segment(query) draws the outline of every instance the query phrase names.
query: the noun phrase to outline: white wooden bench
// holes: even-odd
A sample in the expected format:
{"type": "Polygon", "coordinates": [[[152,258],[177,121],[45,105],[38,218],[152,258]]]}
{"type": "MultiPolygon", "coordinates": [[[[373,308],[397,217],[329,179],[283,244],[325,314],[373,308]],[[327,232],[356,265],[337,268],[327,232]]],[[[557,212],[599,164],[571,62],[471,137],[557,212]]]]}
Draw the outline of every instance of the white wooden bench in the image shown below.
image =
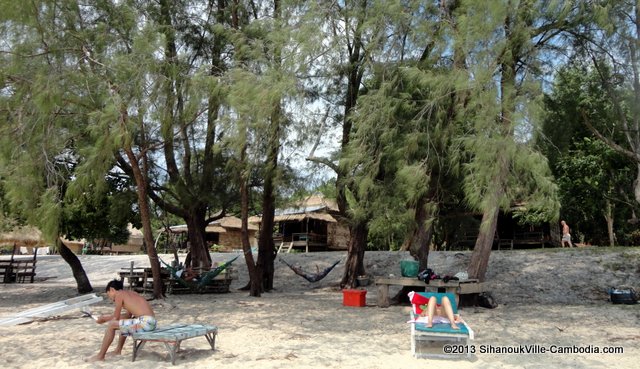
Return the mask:
{"type": "Polygon", "coordinates": [[[132,361],[134,362],[139,352],[147,341],[163,342],[169,353],[172,364],[175,364],[176,355],[183,340],[200,336],[205,336],[210,345],[212,350],[215,350],[215,340],[218,330],[216,326],[195,324],[175,324],[165,327],[161,327],[149,332],[141,332],[135,333],[131,336],[134,344],[132,361]]]}

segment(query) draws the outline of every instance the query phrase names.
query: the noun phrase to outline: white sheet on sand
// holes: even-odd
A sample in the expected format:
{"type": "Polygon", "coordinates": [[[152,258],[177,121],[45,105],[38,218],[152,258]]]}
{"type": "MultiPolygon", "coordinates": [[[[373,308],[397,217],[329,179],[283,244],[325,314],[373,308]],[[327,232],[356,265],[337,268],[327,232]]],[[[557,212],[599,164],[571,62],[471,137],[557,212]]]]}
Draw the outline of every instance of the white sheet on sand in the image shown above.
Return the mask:
{"type": "Polygon", "coordinates": [[[89,294],[45,305],[18,313],[12,316],[0,319],[0,326],[11,326],[19,324],[27,323],[39,318],[45,318],[57,315],[60,315],[60,313],[75,309],[78,309],[88,305],[102,301],[103,298],[94,294],[89,294]]]}

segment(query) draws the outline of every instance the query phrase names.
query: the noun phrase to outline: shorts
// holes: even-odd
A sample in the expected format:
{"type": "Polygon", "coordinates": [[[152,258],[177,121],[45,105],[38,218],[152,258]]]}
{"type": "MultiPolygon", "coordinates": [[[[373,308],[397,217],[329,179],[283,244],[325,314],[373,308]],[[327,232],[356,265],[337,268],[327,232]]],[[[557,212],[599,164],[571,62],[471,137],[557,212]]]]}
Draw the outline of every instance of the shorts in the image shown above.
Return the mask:
{"type": "Polygon", "coordinates": [[[450,324],[450,320],[447,318],[440,316],[433,316],[433,319],[432,324],[450,324]]]}
{"type": "Polygon", "coordinates": [[[569,234],[565,234],[562,236],[562,240],[563,242],[566,241],[570,242],[571,240],[571,235],[569,234]]]}
{"type": "Polygon", "coordinates": [[[155,317],[151,316],[141,316],[136,318],[126,319],[121,319],[119,322],[119,327],[121,334],[127,336],[133,333],[147,331],[152,331],[156,329],[157,322],[155,317]]]}

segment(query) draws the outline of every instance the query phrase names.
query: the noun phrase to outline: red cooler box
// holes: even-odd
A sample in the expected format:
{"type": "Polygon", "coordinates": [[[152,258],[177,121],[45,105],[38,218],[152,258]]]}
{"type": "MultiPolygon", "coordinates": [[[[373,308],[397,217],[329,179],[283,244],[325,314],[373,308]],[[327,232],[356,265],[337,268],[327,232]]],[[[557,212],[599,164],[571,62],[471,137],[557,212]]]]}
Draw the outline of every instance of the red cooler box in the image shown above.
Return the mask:
{"type": "Polygon", "coordinates": [[[346,289],[342,290],[343,294],[343,305],[345,306],[362,307],[366,306],[366,296],[367,290],[362,290],[346,289]]]}

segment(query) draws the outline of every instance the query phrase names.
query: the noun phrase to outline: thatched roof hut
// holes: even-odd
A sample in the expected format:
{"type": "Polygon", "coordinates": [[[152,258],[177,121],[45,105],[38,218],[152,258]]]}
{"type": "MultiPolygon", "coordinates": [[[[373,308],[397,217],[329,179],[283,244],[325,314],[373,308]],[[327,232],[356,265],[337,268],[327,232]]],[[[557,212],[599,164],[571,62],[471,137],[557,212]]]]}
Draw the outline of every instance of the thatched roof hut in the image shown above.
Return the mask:
{"type": "MultiPolygon", "coordinates": [[[[207,225],[205,229],[206,233],[206,241],[212,244],[218,245],[222,247],[221,251],[230,251],[236,249],[240,249],[242,244],[241,235],[241,219],[233,216],[228,216],[222,218],[207,225]]],[[[257,246],[256,234],[259,229],[257,225],[249,223],[248,228],[249,237],[251,246],[257,246]]],[[[187,225],[177,225],[169,227],[172,233],[187,233],[187,225]]]]}
{"type": "Polygon", "coordinates": [[[25,226],[16,228],[9,232],[1,233],[0,236],[0,244],[6,245],[7,244],[21,246],[29,246],[33,247],[40,246],[44,246],[46,243],[42,236],[41,231],[35,227],[31,226],[25,226]]]}
{"type": "MultiPolygon", "coordinates": [[[[122,253],[129,254],[136,254],[143,251],[144,240],[142,232],[138,229],[134,228],[131,224],[128,224],[127,228],[130,234],[128,241],[124,244],[110,244],[108,241],[104,246],[100,246],[99,250],[106,254],[118,254],[122,253]]],[[[62,243],[66,246],[73,252],[78,255],[82,254],[86,244],[87,244],[87,240],[83,239],[79,240],[70,240],[65,238],[61,238],[62,243]]]]}
{"type": "MultiPolygon", "coordinates": [[[[306,251],[315,250],[345,250],[348,244],[349,236],[349,229],[339,213],[339,209],[335,200],[326,198],[321,194],[314,194],[294,203],[288,207],[275,210],[274,221],[278,229],[278,234],[274,235],[274,241],[279,248],[289,251],[293,248],[302,249],[306,251]]],[[[252,217],[249,221],[260,224],[262,218],[252,217]]]]}
{"type": "Polygon", "coordinates": [[[133,225],[129,223],[127,228],[130,234],[129,238],[126,244],[111,245],[111,252],[116,254],[123,253],[127,253],[134,254],[139,253],[143,251],[144,243],[144,236],[141,230],[137,229],[133,225]]]}

